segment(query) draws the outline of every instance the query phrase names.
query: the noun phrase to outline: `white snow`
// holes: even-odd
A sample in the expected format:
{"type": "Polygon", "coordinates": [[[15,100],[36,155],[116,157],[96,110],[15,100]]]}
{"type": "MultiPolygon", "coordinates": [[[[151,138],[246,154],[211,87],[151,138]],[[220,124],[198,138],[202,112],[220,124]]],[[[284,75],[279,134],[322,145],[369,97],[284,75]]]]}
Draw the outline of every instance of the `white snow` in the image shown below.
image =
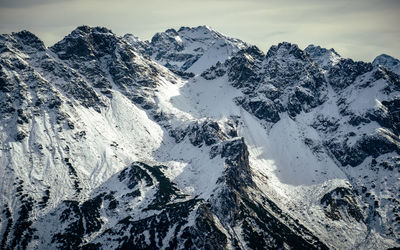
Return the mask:
{"type": "MultiPolygon", "coordinates": [[[[232,87],[226,76],[210,80],[197,76],[189,80],[177,79],[164,68],[157,66],[163,75],[153,93],[157,111],[166,115],[168,119],[157,124],[150,116],[150,111],[145,111],[134,104],[113,83],[111,99],[104,98],[107,105],[100,113],[91,108],[85,108],[72,100],[73,105],[63,104],[60,109],[66,113],[75,127],[72,131],[66,124],[56,125],[55,114],[50,110],[43,110],[22,128],[29,132],[28,138],[18,143],[8,137],[14,129],[0,122],[0,176],[1,204],[15,204],[14,195],[11,190],[16,176],[24,181],[24,190],[37,200],[41,199],[46,188],[51,187],[52,194],[49,207],[40,214],[36,208],[32,213],[35,218],[55,209],[63,200],[73,198],[84,199],[103,188],[118,189],[121,197],[129,191],[113,179],[115,175],[135,161],[168,166],[163,171],[185,194],[207,200],[218,188],[217,180],[224,174],[224,160],[218,156],[210,160],[210,147],[205,146],[199,147],[193,146],[187,138],[178,144],[160,124],[173,128],[184,128],[192,122],[214,119],[225,131],[227,121],[238,117],[238,136],[243,137],[248,147],[250,165],[256,186],[286,213],[297,219],[329,245],[347,249],[392,244],[372,229],[368,230],[364,224],[354,221],[347,223],[327,219],[319,201],[323,195],[338,187],[351,187],[351,183],[364,184],[362,178],[370,181],[387,178],[379,184],[383,188],[371,194],[390,198],[391,192],[384,191],[398,182],[398,175],[388,176],[381,173],[375,178],[369,167],[370,157],[356,168],[339,166],[325,150],[314,151],[303,142],[308,139],[320,144],[323,140],[321,134],[311,127],[311,122],[320,114],[333,119],[340,119],[336,94],[329,88],[326,102],[308,113],[301,112],[294,120],[284,113],[280,115],[280,121],[273,125],[259,120],[234,103],[233,98],[243,95],[240,91],[232,87]],[[76,171],[82,192],[78,196],[74,190],[74,180],[64,162],[67,157],[76,171]],[[359,241],[366,238],[367,242],[359,241]]],[[[186,48],[180,53],[192,53],[202,51],[201,58],[187,70],[197,74],[219,61],[224,61],[235,51],[246,45],[241,42],[224,36],[205,26],[194,29],[184,29],[174,39],[186,48]]],[[[382,101],[399,93],[386,94],[381,91],[388,84],[381,79],[366,87],[366,80],[359,78],[354,84],[343,91],[348,109],[360,115],[373,108],[382,108],[382,101]]],[[[140,213],[154,195],[155,189],[139,183],[141,195],[127,202],[137,220],[151,215],[155,212],[140,213]]],[[[343,137],[354,131],[356,135],[347,141],[350,147],[364,134],[380,133],[385,136],[388,132],[384,129],[377,129],[378,124],[373,122],[356,129],[340,120],[341,130],[336,134],[343,137]]],[[[335,65],[341,58],[333,52],[320,58],[322,65],[335,65]]],[[[40,75],[44,81],[51,81],[57,86],[65,83],[45,75],[40,75]]],[[[29,56],[22,53],[16,57],[28,66],[29,56]]],[[[111,216],[104,222],[108,225],[116,225],[116,217],[111,216]]],[[[385,216],[389,207],[382,207],[382,223],[389,219],[385,216]]],[[[380,156],[377,160],[398,156],[394,152],[380,156]]],[[[62,99],[67,100],[65,92],[52,88],[62,99]]],[[[136,56],[136,63],[146,67],[142,56],[136,56]]],[[[188,225],[194,224],[194,211],[191,212],[188,225]]],[[[164,242],[168,242],[175,228],[171,228],[164,242]]],[[[225,232],[220,222],[215,218],[218,227],[225,232]]],[[[131,43],[139,43],[138,39],[132,36],[131,43]]],[[[240,228],[235,226],[234,231],[240,235],[240,228]]],[[[145,240],[149,241],[149,233],[145,231],[145,240]]],[[[370,78],[367,73],[363,78],[370,78]]],[[[32,97],[29,91],[28,98],[32,97]]]]}

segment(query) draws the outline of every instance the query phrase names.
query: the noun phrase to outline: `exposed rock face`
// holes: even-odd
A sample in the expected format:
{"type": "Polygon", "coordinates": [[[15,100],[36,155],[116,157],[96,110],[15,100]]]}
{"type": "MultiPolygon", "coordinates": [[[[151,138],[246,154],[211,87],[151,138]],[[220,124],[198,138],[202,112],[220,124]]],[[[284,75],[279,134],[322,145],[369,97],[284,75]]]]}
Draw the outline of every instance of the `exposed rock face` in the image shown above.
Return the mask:
{"type": "Polygon", "coordinates": [[[358,221],[364,220],[362,212],[358,205],[356,200],[351,191],[345,188],[338,188],[326,194],[322,197],[321,202],[325,207],[325,212],[327,216],[333,220],[339,220],[343,219],[342,214],[349,216],[353,218],[358,221]]]}
{"type": "Polygon", "coordinates": [[[157,34],[149,41],[142,41],[133,35],[117,36],[108,28],[81,26],[50,48],[46,48],[39,38],[27,31],[0,36],[0,241],[1,249],[34,249],[43,248],[78,249],[352,249],[384,249],[399,246],[400,199],[399,195],[400,161],[400,77],[396,71],[397,60],[385,55],[380,56],[371,64],[342,58],[334,51],[311,45],[303,51],[297,45],[284,42],[270,48],[266,54],[256,47],[221,34],[209,27],[171,29],[157,34]]]}
{"type": "Polygon", "coordinates": [[[218,123],[212,120],[207,120],[199,124],[198,122],[191,124],[186,128],[182,130],[179,129],[170,131],[170,135],[175,138],[176,142],[178,143],[185,139],[185,137],[188,137],[190,142],[195,146],[199,146],[200,147],[204,145],[209,146],[228,138],[228,136],[221,129],[218,123]]]}
{"type": "MultiPolygon", "coordinates": [[[[328,249],[328,247],[301,225],[291,219],[270,200],[262,196],[253,180],[249,160],[249,153],[243,138],[239,138],[231,141],[224,142],[219,145],[212,148],[212,157],[215,157],[215,153],[219,153],[225,160],[226,168],[224,175],[219,181],[227,184],[219,190],[219,195],[212,198],[212,209],[220,219],[223,225],[234,225],[234,231],[239,231],[247,243],[246,246],[240,245],[236,245],[236,247],[248,247],[254,249],[291,247],[289,248],[305,248],[328,249]]],[[[232,243],[234,246],[240,242],[240,238],[235,238],[232,243]]],[[[234,236],[239,235],[235,232],[234,236]]]]}
{"type": "Polygon", "coordinates": [[[348,87],[350,85],[355,81],[357,77],[368,72],[372,70],[372,65],[368,63],[360,62],[355,62],[350,59],[344,59],[329,69],[328,73],[328,77],[330,81],[331,86],[337,91],[339,91],[344,88],[348,87]]]}
{"type": "Polygon", "coordinates": [[[136,103],[147,109],[151,107],[152,103],[146,102],[142,95],[151,95],[152,90],[147,88],[152,88],[156,86],[162,77],[166,77],[173,82],[177,80],[174,77],[169,75],[155,63],[139,54],[123,39],[115,36],[109,29],[97,27],[93,28],[86,26],[79,27],[61,41],[50,48],[62,60],[72,68],[84,76],[98,89],[104,94],[111,95],[110,89],[117,87],[123,91],[125,95],[132,99],[136,103]]]}
{"type": "Polygon", "coordinates": [[[212,75],[218,76],[226,71],[233,86],[241,89],[245,95],[237,99],[236,102],[249,112],[253,114],[258,118],[273,123],[279,121],[279,113],[286,111],[294,117],[302,111],[308,111],[325,101],[327,89],[327,84],[321,71],[306,53],[301,50],[295,45],[288,43],[282,43],[276,46],[272,46],[265,56],[257,47],[250,47],[237,53],[234,57],[225,62],[224,69],[220,64],[215,68],[211,68],[202,75],[207,79],[212,75]]]}

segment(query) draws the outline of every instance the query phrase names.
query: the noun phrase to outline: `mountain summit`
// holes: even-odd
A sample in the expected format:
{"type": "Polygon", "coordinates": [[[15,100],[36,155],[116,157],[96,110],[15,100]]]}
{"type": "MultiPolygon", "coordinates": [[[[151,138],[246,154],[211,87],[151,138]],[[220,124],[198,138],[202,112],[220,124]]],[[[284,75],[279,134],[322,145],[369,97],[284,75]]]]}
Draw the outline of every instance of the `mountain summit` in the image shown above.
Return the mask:
{"type": "MultiPolygon", "coordinates": [[[[144,43],[140,46],[145,48],[145,53],[152,57],[152,59],[173,70],[180,70],[200,74],[206,69],[220,61],[224,61],[230,57],[235,52],[248,46],[247,44],[240,40],[231,38],[224,35],[207,26],[199,26],[194,28],[182,27],[177,31],[174,29],[169,29],[164,32],[158,33],[153,36],[150,42],[144,43]]],[[[126,35],[125,37],[134,47],[137,43],[132,35],[126,35]]]]}
{"type": "Polygon", "coordinates": [[[265,53],[256,47],[237,39],[228,37],[207,26],[174,28],[158,33],[149,41],[143,41],[130,34],[119,37],[107,28],[80,26],[52,47],[46,48],[40,39],[28,31],[0,35],[0,249],[292,249],[384,249],[400,247],[400,181],[400,76],[397,70],[398,60],[386,55],[379,56],[371,63],[354,61],[340,56],[335,50],[312,45],[303,50],[294,44],[283,42],[273,46],[265,53]]]}
{"type": "Polygon", "coordinates": [[[398,74],[400,74],[400,60],[397,59],[385,54],[381,54],[383,55],[380,55],[373,60],[372,64],[376,66],[379,65],[380,65],[398,74]]]}

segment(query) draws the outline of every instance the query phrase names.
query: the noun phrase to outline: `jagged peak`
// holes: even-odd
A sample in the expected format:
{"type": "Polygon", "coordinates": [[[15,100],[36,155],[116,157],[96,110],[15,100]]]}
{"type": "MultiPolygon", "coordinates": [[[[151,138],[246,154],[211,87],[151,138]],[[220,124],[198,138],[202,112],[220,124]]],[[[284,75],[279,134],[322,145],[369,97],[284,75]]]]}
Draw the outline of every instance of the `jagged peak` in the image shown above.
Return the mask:
{"type": "Polygon", "coordinates": [[[232,38],[226,36],[207,25],[201,25],[203,26],[191,27],[181,27],[178,31],[179,35],[185,37],[187,37],[193,39],[220,39],[222,38],[226,40],[232,40],[232,38]]]}
{"type": "Polygon", "coordinates": [[[307,46],[304,51],[311,57],[313,61],[315,61],[322,69],[327,70],[331,67],[337,64],[341,60],[342,60],[341,56],[332,48],[331,49],[327,49],[320,46],[316,46],[312,44],[308,46],[307,46]]]}
{"type": "Polygon", "coordinates": [[[190,27],[184,26],[180,27],[180,30],[179,28],[178,32],[187,31],[198,31],[196,32],[200,31],[211,32],[215,32],[219,33],[218,32],[214,30],[214,29],[209,26],[205,25],[199,25],[201,26],[194,27],[190,27]]]}
{"type": "Polygon", "coordinates": [[[75,29],[68,35],[66,37],[65,36],[63,40],[68,39],[74,39],[80,37],[89,37],[95,35],[93,34],[100,35],[113,37],[117,37],[116,36],[110,29],[103,27],[98,26],[94,27],[92,27],[85,25],[81,25],[83,26],[79,26],[75,29]]]}
{"type": "Polygon", "coordinates": [[[281,57],[285,57],[291,55],[298,59],[305,60],[307,56],[305,52],[299,48],[297,44],[293,44],[289,42],[282,42],[277,45],[273,45],[268,51],[266,56],[267,58],[277,56],[281,57]]]}
{"type": "Polygon", "coordinates": [[[31,32],[26,30],[24,30],[17,32],[13,32],[12,35],[17,38],[31,40],[41,41],[36,35],[31,32]]]}
{"type": "MultiPolygon", "coordinates": [[[[83,26],[79,26],[66,36],[60,41],[56,43],[53,47],[57,45],[58,44],[63,43],[68,40],[75,40],[79,38],[86,40],[87,40],[95,35],[100,35],[105,36],[112,37],[116,38],[117,37],[110,29],[103,27],[98,26],[94,27],[92,27],[85,25],[81,25],[83,26]]],[[[97,41],[92,41],[95,42],[97,41]]]]}
{"type": "Polygon", "coordinates": [[[178,37],[177,42],[179,43],[181,39],[207,39],[221,39],[219,38],[231,39],[216,31],[212,28],[208,26],[204,25],[200,26],[194,27],[189,27],[183,26],[176,30],[172,28],[168,29],[165,31],[156,33],[151,40],[153,42],[157,42],[160,38],[167,39],[174,39],[178,37]]]}
{"type": "Polygon", "coordinates": [[[320,55],[326,54],[328,53],[332,53],[337,56],[340,57],[340,53],[339,55],[333,48],[328,49],[320,46],[318,45],[310,44],[303,50],[305,51],[311,55],[311,54],[320,55]]]}
{"type": "Polygon", "coordinates": [[[143,42],[140,38],[132,34],[128,33],[124,35],[123,38],[126,39],[136,42],[143,42]]]}
{"type": "Polygon", "coordinates": [[[171,29],[168,29],[164,32],[167,33],[175,35],[178,35],[178,32],[173,28],[169,28],[171,29]]]}
{"type": "Polygon", "coordinates": [[[203,25],[204,26],[190,27],[182,27],[177,31],[174,29],[169,29],[163,32],[156,33],[152,38],[150,43],[149,48],[146,52],[158,61],[169,68],[173,68],[185,71],[188,70],[195,73],[201,73],[208,68],[207,64],[213,65],[219,61],[223,62],[239,50],[248,46],[246,43],[238,39],[231,38],[223,35],[212,29],[211,27],[203,25]]]}
{"type": "Polygon", "coordinates": [[[134,50],[138,51],[144,55],[147,55],[147,51],[151,49],[150,48],[149,41],[143,41],[138,37],[132,34],[125,34],[123,37],[124,40],[130,45],[131,45],[134,50]]]}
{"type": "Polygon", "coordinates": [[[42,40],[36,36],[36,35],[31,32],[26,30],[23,30],[18,32],[14,32],[10,35],[6,34],[1,35],[2,38],[6,41],[17,44],[22,44],[22,45],[30,47],[40,51],[44,51],[46,48],[42,40]]]}
{"type": "Polygon", "coordinates": [[[79,26],[74,30],[70,33],[88,33],[86,34],[95,33],[109,33],[113,34],[112,30],[108,29],[109,28],[99,26],[91,27],[87,25],[81,25],[83,26],[79,26]]]}
{"type": "Polygon", "coordinates": [[[253,45],[248,47],[247,47],[238,51],[237,55],[246,57],[247,60],[253,60],[256,58],[260,59],[264,57],[265,55],[257,46],[253,45]],[[248,57],[250,56],[251,58],[248,57]]]}
{"type": "Polygon", "coordinates": [[[149,42],[147,40],[145,41],[142,40],[138,37],[132,34],[128,33],[123,36],[123,39],[131,45],[135,47],[138,46],[140,47],[147,46],[149,42]]]}
{"type": "Polygon", "coordinates": [[[275,46],[279,49],[291,50],[292,49],[299,49],[298,45],[297,44],[293,44],[289,42],[284,41],[282,42],[281,42],[277,45],[275,46]]]}
{"type": "Polygon", "coordinates": [[[110,54],[115,48],[115,46],[119,38],[114,34],[111,30],[104,27],[92,27],[84,25],[78,27],[60,41],[51,47],[50,49],[58,54],[62,58],[69,58],[75,56],[87,56],[92,57],[95,55],[110,54]]]}

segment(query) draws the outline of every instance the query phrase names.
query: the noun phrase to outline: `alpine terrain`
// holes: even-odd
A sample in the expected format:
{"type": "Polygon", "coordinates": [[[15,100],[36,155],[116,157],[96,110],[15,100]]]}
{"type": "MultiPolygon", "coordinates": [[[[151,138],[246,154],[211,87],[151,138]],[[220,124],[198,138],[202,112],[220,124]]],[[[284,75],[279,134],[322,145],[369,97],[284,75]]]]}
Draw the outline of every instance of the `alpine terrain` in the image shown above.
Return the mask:
{"type": "Polygon", "coordinates": [[[81,26],[53,46],[47,48],[38,37],[27,31],[0,35],[0,249],[387,249],[400,247],[400,61],[387,55],[378,56],[372,63],[343,58],[334,50],[311,45],[302,51],[297,45],[283,42],[270,48],[266,53],[246,42],[228,37],[207,26],[174,28],[158,33],[149,41],[143,41],[132,35],[117,36],[108,28],[81,26]]]}

